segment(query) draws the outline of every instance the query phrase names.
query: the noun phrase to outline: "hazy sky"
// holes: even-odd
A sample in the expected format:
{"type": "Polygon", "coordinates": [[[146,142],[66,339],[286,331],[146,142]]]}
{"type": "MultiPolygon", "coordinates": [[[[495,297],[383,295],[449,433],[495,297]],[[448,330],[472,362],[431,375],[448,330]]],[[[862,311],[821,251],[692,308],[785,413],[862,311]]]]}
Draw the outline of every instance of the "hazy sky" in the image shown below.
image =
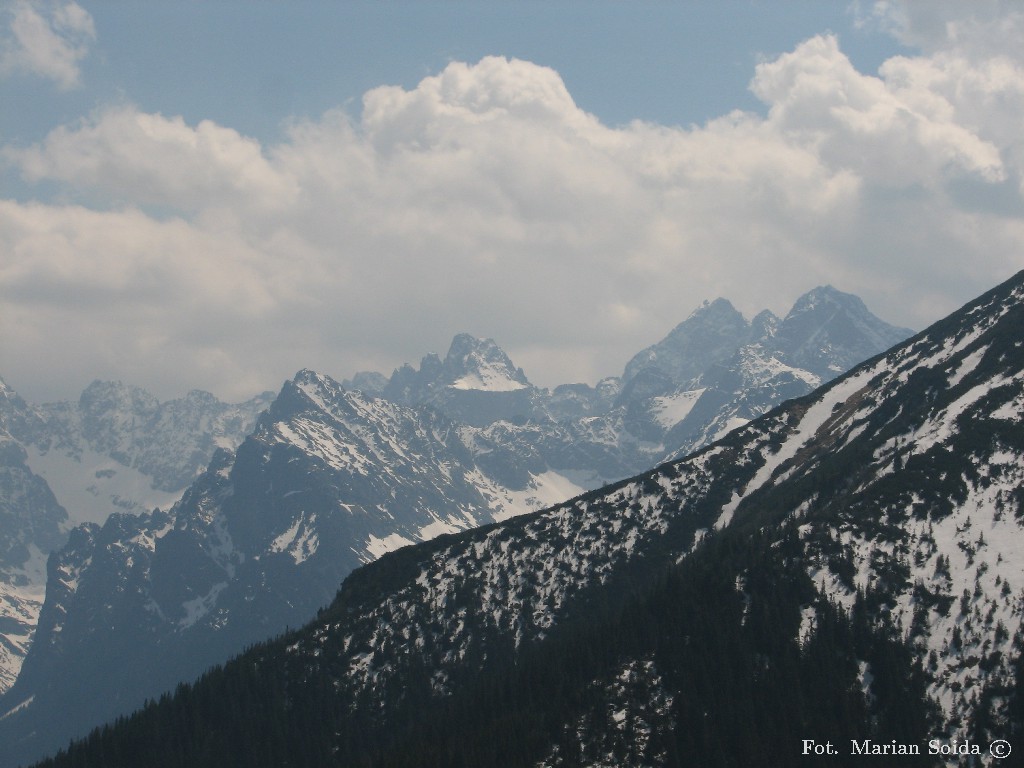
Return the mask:
{"type": "Polygon", "coordinates": [[[385,373],[432,350],[443,354],[458,331],[494,338],[535,383],[546,386],[619,374],[631,354],[661,338],[705,299],[724,295],[749,317],[765,307],[783,314],[798,295],[825,282],[861,296],[872,310],[892,323],[921,328],[1024,266],[1024,5],[983,0],[900,2],[372,2],[0,2],[0,377],[32,401],[73,397],[94,377],[137,383],[166,399],[199,387],[231,400],[273,388],[305,366],[342,378],[367,368],[385,373]]]}

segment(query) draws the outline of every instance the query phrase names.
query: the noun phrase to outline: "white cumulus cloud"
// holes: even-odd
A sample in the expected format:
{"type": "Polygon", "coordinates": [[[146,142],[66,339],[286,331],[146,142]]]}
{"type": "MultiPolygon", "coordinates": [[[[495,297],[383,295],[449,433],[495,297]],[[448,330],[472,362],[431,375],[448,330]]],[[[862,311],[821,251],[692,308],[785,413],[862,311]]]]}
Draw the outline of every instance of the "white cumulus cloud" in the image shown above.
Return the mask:
{"type": "Polygon", "coordinates": [[[972,58],[987,59],[997,56],[1019,57],[1024,29],[1024,7],[1015,0],[927,0],[876,0],[865,17],[865,21],[875,21],[906,45],[919,49],[929,56],[955,50],[972,58]]]}
{"type": "Polygon", "coordinates": [[[932,186],[942,181],[945,174],[960,172],[976,174],[988,181],[1000,181],[1005,177],[998,147],[978,135],[977,131],[957,121],[956,109],[939,90],[905,76],[910,62],[890,62],[883,70],[881,78],[857,73],[833,36],[820,36],[802,43],[795,51],[758,66],[752,87],[756,95],[770,105],[769,120],[782,135],[800,136],[803,142],[815,146],[820,157],[832,167],[847,168],[874,182],[906,185],[918,183],[932,186]]]}
{"type": "Polygon", "coordinates": [[[833,36],[822,35],[757,68],[751,83],[766,113],[736,112],[693,128],[670,127],[641,122],[612,128],[578,107],[554,69],[493,56],[474,63],[455,62],[409,89],[385,85],[365,93],[360,114],[338,110],[292,125],[285,141],[267,146],[226,126],[117,107],[52,131],[42,142],[3,153],[28,180],[58,184],[62,201],[0,204],[0,247],[15,258],[0,266],[0,297],[6,305],[2,355],[20,369],[21,380],[45,389],[59,365],[81,377],[117,375],[171,395],[199,385],[225,396],[243,396],[310,366],[342,378],[365,367],[383,371],[445,347],[456,331],[494,337],[535,381],[545,385],[617,374],[632,353],[657,340],[704,299],[725,295],[749,314],[766,306],[782,312],[798,294],[824,282],[861,294],[874,310],[893,322],[921,326],[1015,270],[1024,244],[1024,217],[962,198],[975,190],[1012,194],[1019,207],[1020,139],[1010,126],[1021,114],[1016,58],[970,59],[944,49],[888,61],[877,74],[856,71],[833,36]],[[973,77],[989,90],[959,92],[973,77]]]}
{"type": "Polygon", "coordinates": [[[81,190],[96,191],[113,198],[144,204],[160,204],[190,210],[217,205],[238,205],[241,197],[250,205],[286,205],[294,196],[296,188],[269,165],[258,142],[241,136],[235,130],[204,121],[191,128],[180,117],[166,118],[158,114],[146,114],[129,107],[118,107],[98,114],[76,126],[55,128],[43,143],[23,150],[7,149],[5,157],[19,165],[26,180],[56,179],[81,190]]]}
{"type": "Polygon", "coordinates": [[[87,55],[96,36],[93,20],[89,13],[76,3],[54,3],[17,0],[6,11],[6,31],[0,35],[0,74],[19,72],[32,74],[52,80],[62,89],[69,89],[80,85],[80,63],[87,55]]]}

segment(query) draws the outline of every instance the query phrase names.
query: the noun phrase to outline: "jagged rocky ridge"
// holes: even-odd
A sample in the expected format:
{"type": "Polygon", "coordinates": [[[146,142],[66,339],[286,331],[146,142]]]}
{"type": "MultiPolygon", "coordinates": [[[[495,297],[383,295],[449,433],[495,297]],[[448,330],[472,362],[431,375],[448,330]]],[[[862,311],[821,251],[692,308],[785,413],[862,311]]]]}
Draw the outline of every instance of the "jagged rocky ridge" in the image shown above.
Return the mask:
{"type": "Polygon", "coordinates": [[[64,527],[68,518],[66,510],[59,504],[45,481],[33,473],[26,463],[27,456],[23,447],[0,427],[0,691],[5,691],[13,684],[32,639],[40,607],[44,599],[46,554],[64,544],[65,539],[64,527]]]}
{"type": "Polygon", "coordinates": [[[143,389],[114,382],[92,382],[76,403],[29,404],[0,379],[0,623],[0,692],[6,691],[15,681],[32,641],[45,593],[47,556],[67,543],[69,531],[85,521],[103,523],[112,512],[136,514],[172,504],[205,468],[218,447],[234,448],[252,428],[257,415],[269,402],[267,394],[236,405],[222,403],[208,393],[196,390],[183,398],[162,403],[143,389]]]}
{"type": "Polygon", "coordinates": [[[16,745],[12,731],[67,735],[134,706],[266,636],[305,622],[330,600],[349,571],[397,547],[498,520],[545,505],[534,496],[548,492],[564,498],[582,490],[564,481],[545,488],[512,456],[495,463],[498,451],[484,444],[486,433],[455,423],[433,408],[414,409],[345,389],[328,377],[305,369],[286,384],[237,451],[219,450],[207,470],[172,508],[137,515],[114,514],[103,524],[85,524],[73,530],[70,543],[49,559],[47,596],[32,649],[16,682],[4,701],[28,702],[12,716],[0,720],[0,744],[16,745]],[[522,475],[518,493],[487,474],[496,465],[502,477],[522,475]]]}
{"type": "MultiPolygon", "coordinates": [[[[285,753],[294,764],[321,765],[342,756],[376,765],[455,765],[482,741],[444,727],[444,718],[472,711],[499,730],[485,732],[494,764],[555,764],[597,734],[637,765],[695,748],[689,716],[733,711],[735,700],[720,695],[695,704],[680,676],[694,658],[710,665],[714,643],[736,644],[731,663],[749,671],[756,700],[792,706],[799,727],[824,721],[826,704],[844,713],[842,737],[926,744],[928,739],[1011,739],[1024,733],[1022,610],[1024,606],[1024,427],[1024,277],[1023,272],[917,336],[805,397],[793,400],[684,459],[545,511],[395,552],[351,574],[332,605],[305,629],[258,648],[116,730],[98,733],[74,755],[100,749],[111,755],[133,733],[148,733],[153,754],[176,754],[187,765],[230,752],[249,765],[275,764],[285,753]],[[594,699],[551,678],[591,680],[585,687],[619,708],[621,687],[632,680],[654,694],[649,712],[623,710],[622,720],[647,723],[618,739],[594,717],[580,725],[594,699]],[[547,681],[526,699],[549,718],[533,719],[517,694],[528,678],[547,681]],[[785,695],[790,689],[831,696],[806,708],[785,695]],[[663,614],[679,604],[694,611],[670,624],[663,614]],[[808,685],[804,676],[813,666],[831,685],[808,685]],[[171,724],[202,714],[189,736],[171,724]],[[590,644],[613,653],[612,662],[585,653],[590,644]],[[569,709],[552,714],[544,701],[569,702],[569,709]],[[710,639],[699,631],[706,621],[718,630],[710,639]],[[432,734],[415,727],[417,719],[428,721],[432,734]],[[639,638],[620,639],[628,626],[639,638]]],[[[721,739],[714,746],[742,758],[752,743],[777,764],[797,764],[799,737],[789,732],[789,752],[770,733],[773,706],[749,712],[761,729],[742,723],[745,738],[721,739]]],[[[716,734],[736,736],[738,723],[713,721],[716,734]]],[[[116,764],[147,764],[145,752],[116,764]]],[[[801,738],[833,738],[833,734],[812,731],[801,738]]]]}
{"type": "MultiPolygon", "coordinates": [[[[784,321],[764,312],[750,324],[724,299],[704,305],[658,344],[635,357],[621,379],[608,379],[595,388],[570,384],[549,392],[535,388],[492,341],[458,335],[444,360],[428,355],[419,369],[401,368],[390,379],[361,373],[351,383],[411,405],[416,411],[342,391],[328,378],[304,371],[283,390],[253,444],[277,446],[275,457],[254,460],[256,448],[218,457],[184,502],[168,512],[146,514],[136,520],[117,515],[101,527],[84,527],[51,565],[49,604],[40,623],[41,641],[18,688],[6,701],[32,701],[21,717],[50,708],[54,733],[70,734],[78,701],[83,715],[79,728],[120,712],[259,638],[308,619],[351,568],[401,545],[545,506],[648,466],[662,456],[701,444],[790,395],[803,393],[864,346],[875,351],[909,333],[874,319],[857,298],[821,287],[801,298],[784,321]],[[816,350],[818,373],[793,368],[782,361],[816,350]],[[305,473],[317,477],[322,464],[334,479],[308,492],[305,473]],[[421,453],[404,454],[401,447],[410,434],[422,434],[421,453]],[[156,669],[147,661],[156,648],[166,661],[156,669]],[[437,410],[457,421],[438,419],[437,410]]],[[[130,387],[94,384],[82,403],[150,402],[151,398],[130,387]]],[[[109,452],[136,444],[148,432],[142,428],[99,440],[109,452]]],[[[125,424],[129,420],[80,416],[80,422],[125,424]]],[[[132,423],[168,424],[132,416],[132,423]]]]}
{"type": "Polygon", "coordinates": [[[466,334],[457,335],[443,360],[435,353],[424,357],[418,370],[407,364],[395,371],[385,385],[368,373],[356,378],[386,398],[405,405],[430,405],[459,421],[477,426],[503,424],[495,439],[530,444],[549,467],[575,472],[585,487],[592,488],[640,472],[666,459],[686,455],[785,400],[806,393],[854,365],[910,336],[912,331],[887,324],[870,313],[859,298],[824,285],[800,297],[784,319],[766,310],[749,322],[724,298],[703,304],[659,342],[638,353],[626,365],[622,376],[603,379],[598,385],[564,384],[551,391],[535,387],[492,340],[478,340],[466,334]]]}

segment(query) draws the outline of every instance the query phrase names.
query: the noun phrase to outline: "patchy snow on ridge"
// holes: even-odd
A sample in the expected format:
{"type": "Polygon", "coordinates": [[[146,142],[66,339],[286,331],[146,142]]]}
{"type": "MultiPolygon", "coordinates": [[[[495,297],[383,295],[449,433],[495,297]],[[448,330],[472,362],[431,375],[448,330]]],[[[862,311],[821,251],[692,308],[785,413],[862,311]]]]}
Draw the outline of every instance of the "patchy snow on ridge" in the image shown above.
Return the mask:
{"type": "Polygon", "coordinates": [[[874,366],[851,376],[832,388],[802,413],[798,424],[775,453],[768,453],[765,462],[742,491],[735,491],[730,501],[723,506],[713,528],[720,530],[729,524],[740,502],[762,487],[774,481],[775,472],[786,462],[796,456],[799,450],[819,436],[819,431],[828,424],[833,414],[868,382],[876,372],[874,366]]]}
{"type": "Polygon", "coordinates": [[[715,442],[734,430],[743,426],[749,422],[749,420],[741,417],[734,416],[727,419],[716,432],[713,436],[711,442],[715,442]]]}
{"type": "Polygon", "coordinates": [[[29,544],[29,559],[19,568],[0,574],[0,581],[4,582],[0,594],[0,625],[5,628],[0,638],[0,693],[9,689],[19,674],[26,654],[34,636],[46,590],[46,555],[34,544],[29,544]]]}
{"type": "Polygon", "coordinates": [[[586,490],[559,472],[551,470],[538,474],[531,474],[527,487],[520,489],[512,489],[502,486],[486,476],[478,470],[467,475],[468,479],[478,486],[491,509],[494,520],[500,522],[510,518],[556,505],[581,494],[586,490]]]}
{"type": "Polygon", "coordinates": [[[426,541],[435,538],[440,535],[456,533],[465,529],[465,527],[459,527],[450,522],[437,519],[419,529],[419,537],[422,541],[426,541]]]}
{"type": "Polygon", "coordinates": [[[372,535],[369,538],[365,546],[365,550],[371,557],[371,559],[377,559],[387,553],[415,543],[409,539],[397,533],[393,533],[383,538],[372,535]]]}
{"type": "Polygon", "coordinates": [[[783,363],[774,355],[766,354],[759,344],[753,347],[741,350],[740,354],[741,362],[740,369],[753,385],[763,384],[777,377],[788,374],[794,378],[805,382],[808,386],[813,388],[819,386],[822,382],[820,377],[806,370],[783,363]]]}

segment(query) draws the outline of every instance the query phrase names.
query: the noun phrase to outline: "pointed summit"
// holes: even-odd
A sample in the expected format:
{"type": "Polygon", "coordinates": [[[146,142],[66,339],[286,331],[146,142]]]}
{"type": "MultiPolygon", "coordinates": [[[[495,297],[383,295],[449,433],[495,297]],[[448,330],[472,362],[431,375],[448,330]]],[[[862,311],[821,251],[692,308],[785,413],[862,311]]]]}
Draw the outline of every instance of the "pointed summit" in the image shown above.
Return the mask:
{"type": "Polygon", "coordinates": [[[272,418],[282,418],[284,413],[293,414],[312,408],[318,410],[328,409],[326,404],[343,396],[344,390],[342,386],[329,377],[307,368],[297,372],[293,379],[284,383],[279,394],[271,404],[268,412],[272,418]]]}
{"type": "Polygon", "coordinates": [[[786,363],[809,371],[827,380],[848,369],[856,363],[892,346],[914,334],[911,330],[890,325],[872,314],[861,299],[854,295],[842,292],[830,286],[819,286],[801,296],[781,323],[770,346],[775,354],[786,363]]]}
{"type": "Polygon", "coordinates": [[[395,370],[381,394],[385,398],[404,405],[430,404],[452,417],[474,425],[488,424],[497,421],[531,417],[538,412],[532,400],[535,390],[521,368],[517,368],[506,353],[491,338],[481,339],[465,333],[455,335],[443,361],[435,354],[425,355],[418,370],[407,364],[395,370]]]}
{"type": "Polygon", "coordinates": [[[516,368],[506,353],[491,339],[479,339],[464,333],[455,336],[444,362],[444,376],[446,384],[457,389],[497,392],[523,389],[530,385],[522,369],[516,368]]]}
{"type": "Polygon", "coordinates": [[[764,340],[774,337],[778,330],[779,325],[782,321],[773,313],[769,310],[764,310],[755,316],[751,323],[751,335],[752,339],[764,340]]]}
{"type": "MultiPolygon", "coordinates": [[[[761,746],[735,737],[699,744],[688,735],[701,729],[732,734],[743,706],[760,733],[778,733],[773,701],[822,719],[824,732],[869,734],[862,744],[906,744],[940,732],[945,753],[1019,731],[1022,656],[1020,491],[1024,476],[1020,423],[1024,413],[1024,277],[1023,273],[916,336],[806,396],[783,404],[700,452],[508,524],[463,533],[364,567],[345,580],[333,603],[303,629],[257,647],[133,720],[123,720],[92,741],[92,755],[131,750],[140,764],[152,764],[171,749],[199,767],[207,754],[239,754],[241,763],[307,743],[310,754],[346,751],[350,763],[372,763],[386,742],[397,762],[406,754],[442,754],[454,763],[500,763],[502,745],[521,739],[521,723],[543,715],[556,726],[536,736],[530,764],[597,764],[610,743],[619,754],[684,754],[696,765],[726,757],[731,764],[759,763],[761,746]],[[400,695],[429,680],[444,680],[446,687],[411,703],[400,695]],[[736,692],[721,684],[740,664],[756,683],[736,692]],[[185,736],[175,726],[190,711],[212,712],[185,736]],[[494,648],[530,648],[511,663],[494,648]],[[481,695],[480,679],[502,688],[503,696],[481,695]],[[338,712],[319,725],[301,712],[338,712]],[[774,670],[770,688],[755,680],[766,667],[774,670]],[[547,681],[551,671],[571,666],[574,674],[547,681]],[[419,728],[429,706],[442,714],[419,728]],[[893,711],[901,714],[894,732],[885,721],[893,711]],[[579,654],[589,642],[605,652],[579,654]],[[266,697],[266,690],[285,690],[288,696],[266,697]],[[595,760],[583,748],[600,744],[595,760]],[[817,684],[827,664],[829,685],[817,684]]],[[[47,690],[0,722],[0,741],[24,738],[47,690]]],[[[52,712],[64,712],[65,702],[50,694],[52,712]]]]}
{"type": "Polygon", "coordinates": [[[705,300],[695,309],[690,314],[683,322],[685,324],[692,320],[718,317],[729,316],[737,311],[730,301],[721,296],[713,300],[705,300]]]}
{"type": "Polygon", "coordinates": [[[622,379],[628,382],[644,371],[677,382],[695,379],[712,365],[730,357],[749,337],[750,325],[728,300],[720,297],[711,302],[706,301],[662,340],[637,354],[627,364],[622,379]]]}
{"type": "Polygon", "coordinates": [[[39,429],[42,422],[40,415],[12,388],[0,377],[0,430],[4,430],[17,439],[21,439],[27,434],[39,429]]]}

